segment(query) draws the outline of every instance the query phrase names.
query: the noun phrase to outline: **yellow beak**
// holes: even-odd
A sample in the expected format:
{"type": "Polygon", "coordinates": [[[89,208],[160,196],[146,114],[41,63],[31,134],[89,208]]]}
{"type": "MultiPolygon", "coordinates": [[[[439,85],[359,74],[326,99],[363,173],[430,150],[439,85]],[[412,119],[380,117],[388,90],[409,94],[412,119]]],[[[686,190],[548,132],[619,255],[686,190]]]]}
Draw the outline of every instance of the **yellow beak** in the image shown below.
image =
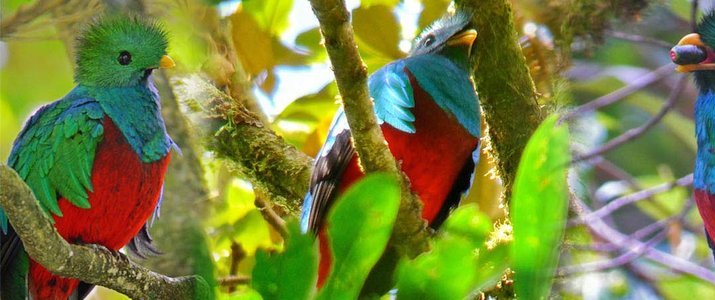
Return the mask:
{"type": "Polygon", "coordinates": [[[170,56],[166,55],[165,55],[161,58],[160,63],[160,68],[165,69],[173,68],[176,65],[174,61],[170,56]]]}
{"type": "Polygon", "coordinates": [[[471,47],[473,43],[477,37],[477,31],[473,29],[469,29],[461,33],[450,38],[446,43],[449,46],[458,46],[456,45],[462,46],[471,47]]]}

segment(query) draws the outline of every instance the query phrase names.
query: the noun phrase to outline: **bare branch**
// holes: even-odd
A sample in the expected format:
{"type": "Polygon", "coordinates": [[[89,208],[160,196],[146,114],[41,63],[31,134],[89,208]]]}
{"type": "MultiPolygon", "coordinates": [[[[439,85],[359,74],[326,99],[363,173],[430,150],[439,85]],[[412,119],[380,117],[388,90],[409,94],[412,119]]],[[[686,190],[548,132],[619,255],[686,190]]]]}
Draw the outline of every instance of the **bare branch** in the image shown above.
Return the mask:
{"type": "Polygon", "coordinates": [[[610,202],[606,205],[591,213],[580,215],[578,219],[568,221],[569,226],[577,225],[592,222],[612,213],[616,210],[626,205],[645,199],[649,198],[656,194],[664,192],[678,186],[688,186],[692,184],[693,180],[693,174],[692,173],[680,178],[673,182],[665,183],[657,186],[624,196],[618,198],[610,202]]]}
{"type": "MultiPolygon", "coordinates": [[[[632,239],[606,224],[603,220],[596,218],[584,224],[593,232],[593,233],[605,240],[627,251],[639,251],[639,249],[645,249],[644,256],[653,261],[666,266],[674,271],[689,274],[708,282],[715,283],[715,273],[703,267],[686,260],[658,250],[651,247],[644,247],[644,243],[632,239]]],[[[572,195],[571,203],[575,207],[574,212],[588,214],[592,212],[583,201],[572,195]]]]}
{"type": "Polygon", "coordinates": [[[662,120],[663,117],[673,108],[678,97],[684,88],[687,82],[687,76],[682,74],[675,87],[671,92],[666,102],[662,107],[661,110],[644,124],[640,126],[627,131],[598,148],[588,153],[575,157],[572,161],[572,163],[588,160],[597,156],[599,156],[619,146],[636,139],[646,133],[650,129],[662,120]]]}
{"type": "Polygon", "coordinates": [[[641,77],[627,85],[609,94],[600,97],[592,101],[578,107],[563,116],[561,120],[567,120],[584,114],[619,101],[628,96],[660,80],[673,73],[675,69],[672,64],[669,63],[641,77]]]}
{"type": "Polygon", "coordinates": [[[257,195],[256,196],[254,203],[266,221],[285,239],[288,234],[285,221],[274,211],[269,203],[262,198],[257,195]]]}
{"type": "Polygon", "coordinates": [[[360,56],[355,42],[349,14],[343,0],[310,0],[313,10],[319,22],[326,48],[331,62],[340,94],[343,99],[343,106],[351,131],[355,148],[366,173],[379,171],[386,172],[400,179],[402,196],[400,207],[392,241],[398,252],[412,257],[428,249],[426,223],[421,216],[422,204],[409,188],[408,180],[401,172],[385,141],[381,130],[377,123],[367,84],[367,69],[360,56]]]}
{"type": "Polygon", "coordinates": [[[635,34],[618,31],[609,30],[604,33],[608,36],[614,38],[637,43],[649,45],[661,48],[668,49],[672,48],[673,43],[661,40],[646,36],[643,36],[635,34]]]}
{"type": "Polygon", "coordinates": [[[30,4],[21,5],[12,15],[4,17],[0,23],[0,38],[7,38],[15,33],[20,28],[26,25],[64,2],[63,0],[38,0],[30,4]]]}
{"type": "Polygon", "coordinates": [[[155,273],[131,262],[125,256],[114,253],[100,246],[86,246],[69,244],[59,235],[39,205],[31,190],[13,170],[4,164],[0,164],[0,198],[0,202],[16,232],[21,239],[29,256],[56,275],[77,278],[88,283],[108,287],[136,299],[201,299],[210,293],[209,287],[201,277],[193,276],[174,278],[155,273]]]}

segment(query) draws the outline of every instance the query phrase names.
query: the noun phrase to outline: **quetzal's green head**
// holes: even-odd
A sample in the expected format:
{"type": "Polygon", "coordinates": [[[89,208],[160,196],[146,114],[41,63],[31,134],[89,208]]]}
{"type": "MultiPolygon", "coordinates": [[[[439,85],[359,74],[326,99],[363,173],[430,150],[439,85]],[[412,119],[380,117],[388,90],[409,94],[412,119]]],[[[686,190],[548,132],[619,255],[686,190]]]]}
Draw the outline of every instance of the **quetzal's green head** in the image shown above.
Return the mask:
{"type": "Polygon", "coordinates": [[[150,76],[153,69],[160,68],[169,68],[174,66],[174,62],[167,54],[167,35],[157,23],[147,22],[137,17],[131,17],[119,15],[102,17],[87,27],[77,40],[76,47],[76,61],[75,80],[78,84],[101,87],[123,87],[136,85],[144,81],[150,76]]]}
{"type": "Polygon", "coordinates": [[[696,83],[701,91],[715,91],[715,50],[715,11],[713,11],[702,19],[698,25],[695,33],[688,34],[682,38],[676,46],[671,49],[670,54],[671,60],[677,65],[676,70],[680,72],[693,72],[696,83]]]}
{"type": "Polygon", "coordinates": [[[460,64],[468,64],[468,60],[471,53],[472,46],[477,36],[477,31],[471,27],[470,21],[471,16],[462,12],[459,12],[453,15],[445,17],[437,21],[423,31],[415,41],[411,50],[408,56],[415,56],[429,54],[443,55],[460,64]]]}

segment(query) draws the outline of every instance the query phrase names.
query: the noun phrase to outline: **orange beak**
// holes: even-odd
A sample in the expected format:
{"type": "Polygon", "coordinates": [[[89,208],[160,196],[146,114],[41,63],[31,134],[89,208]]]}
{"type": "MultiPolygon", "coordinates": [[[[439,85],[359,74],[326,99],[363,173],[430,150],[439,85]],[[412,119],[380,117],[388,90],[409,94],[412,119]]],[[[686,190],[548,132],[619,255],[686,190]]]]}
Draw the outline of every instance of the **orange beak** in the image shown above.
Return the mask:
{"type": "Polygon", "coordinates": [[[462,46],[471,47],[477,36],[477,31],[473,29],[469,29],[462,32],[450,38],[446,43],[449,46],[462,46]]]}
{"type": "Polygon", "coordinates": [[[173,68],[176,65],[174,61],[170,56],[166,55],[165,55],[161,58],[160,63],[160,68],[165,69],[173,68]]]}

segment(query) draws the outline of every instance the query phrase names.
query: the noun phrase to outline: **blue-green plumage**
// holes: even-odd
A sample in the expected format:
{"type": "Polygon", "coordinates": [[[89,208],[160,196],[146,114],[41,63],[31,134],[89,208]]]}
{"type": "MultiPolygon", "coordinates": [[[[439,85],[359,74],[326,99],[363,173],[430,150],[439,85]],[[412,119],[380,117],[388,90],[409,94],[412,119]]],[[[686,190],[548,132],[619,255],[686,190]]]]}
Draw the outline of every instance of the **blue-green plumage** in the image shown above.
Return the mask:
{"type": "MultiPolygon", "coordinates": [[[[134,236],[147,238],[145,224],[160,200],[163,181],[173,142],[168,135],[160,111],[159,96],[151,78],[152,70],[161,67],[172,67],[174,62],[166,55],[167,37],[158,25],[135,18],[123,16],[106,16],[91,24],[78,39],[75,78],[78,85],[63,98],[39,109],[29,120],[15,141],[8,162],[26,182],[62,237],[73,243],[95,243],[116,251],[130,242],[134,236]]],[[[29,261],[15,232],[8,224],[4,212],[0,209],[1,244],[0,253],[0,299],[23,299],[27,296],[40,299],[65,299],[77,288],[79,280],[55,276],[34,261],[29,261]]],[[[133,249],[148,249],[144,242],[135,240],[133,249]]],[[[79,288],[80,293],[86,292],[87,288],[79,288]]]]}

